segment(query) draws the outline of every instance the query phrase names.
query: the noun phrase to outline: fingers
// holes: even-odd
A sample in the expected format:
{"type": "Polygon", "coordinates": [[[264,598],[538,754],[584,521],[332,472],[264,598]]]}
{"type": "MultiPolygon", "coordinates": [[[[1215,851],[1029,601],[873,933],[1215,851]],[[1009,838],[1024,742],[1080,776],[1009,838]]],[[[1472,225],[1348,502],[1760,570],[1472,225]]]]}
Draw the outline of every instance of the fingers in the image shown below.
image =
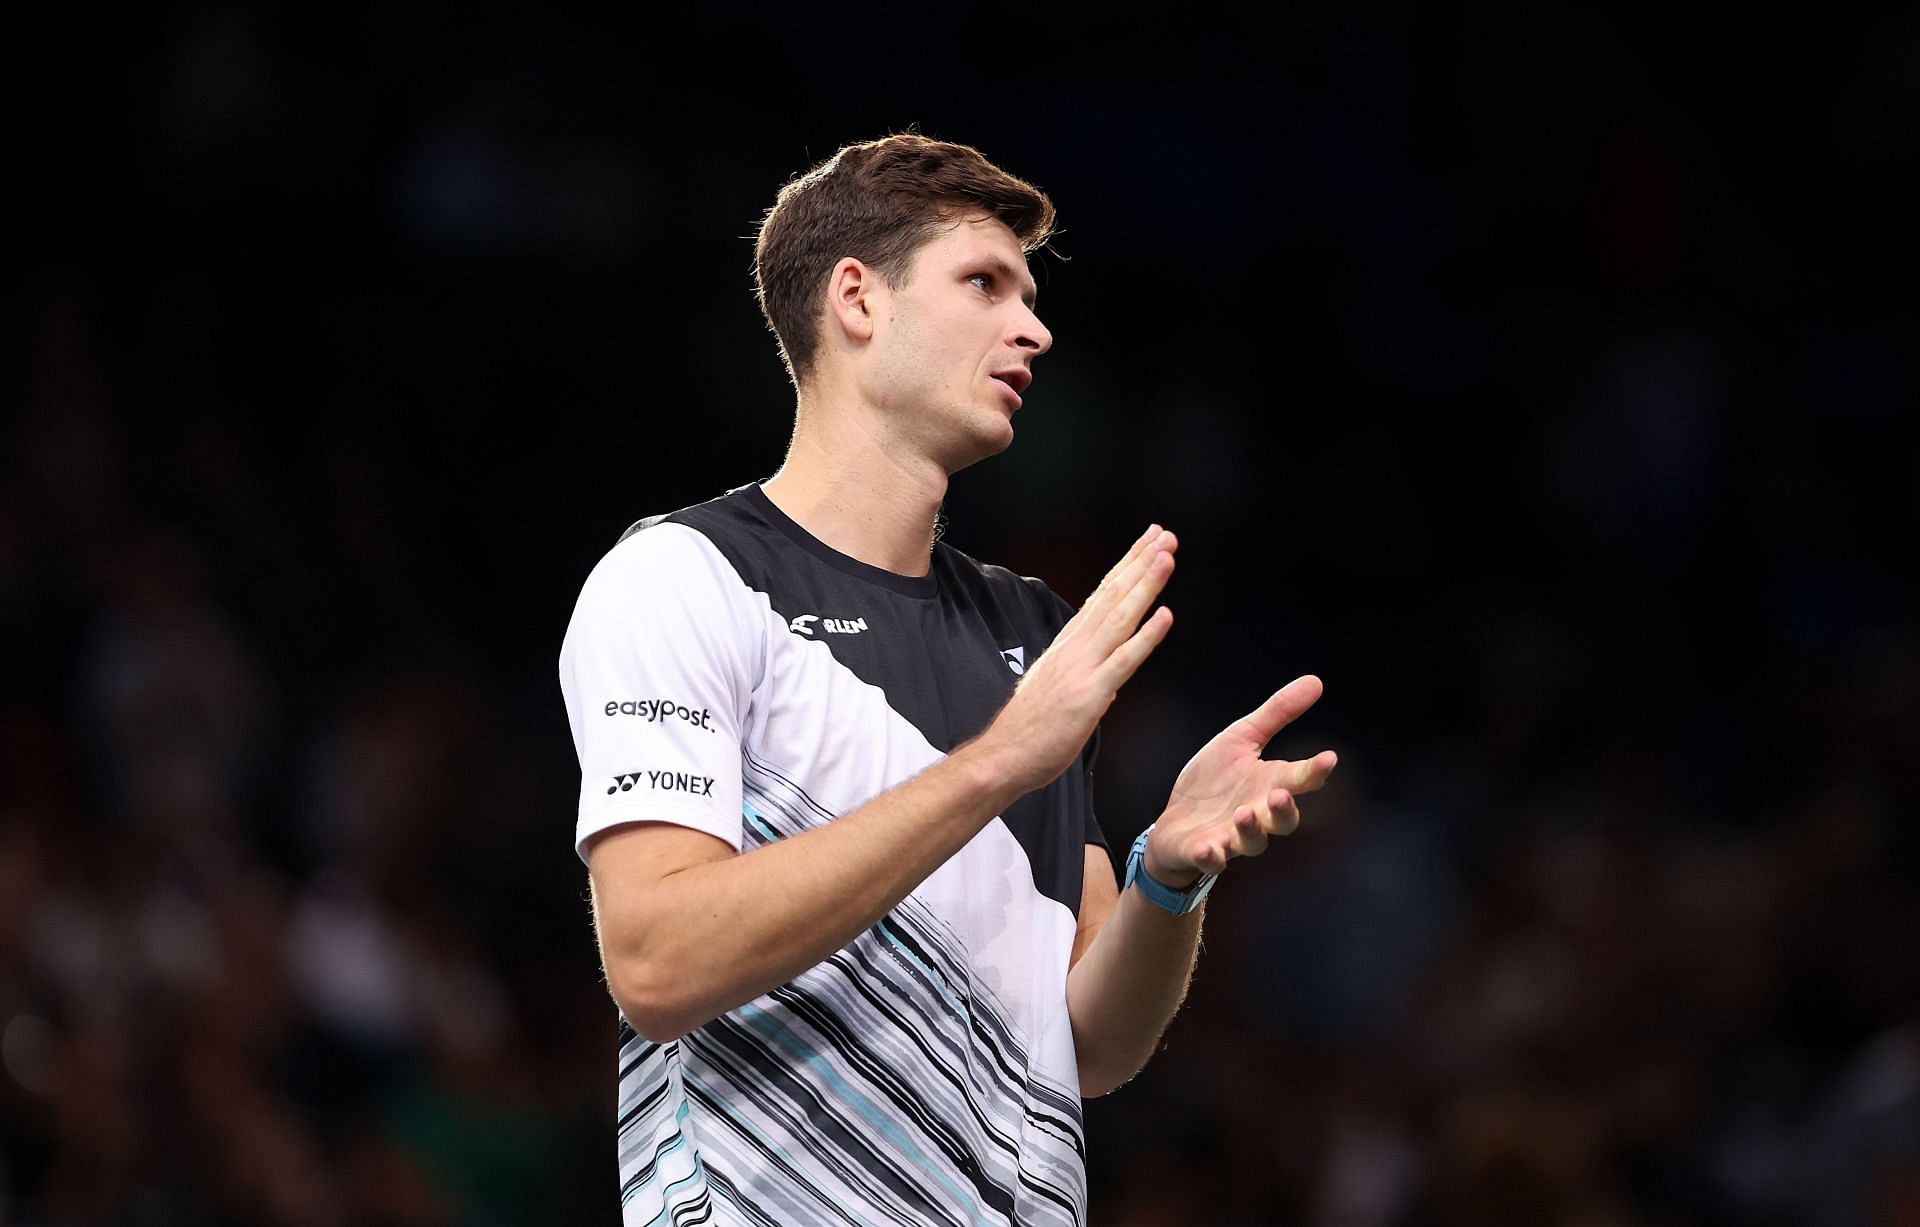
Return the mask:
{"type": "Polygon", "coordinates": [[[1173,568],[1173,552],[1177,547],[1177,540],[1171,532],[1159,529],[1128,561],[1104,596],[1104,611],[1108,624],[1126,624],[1115,642],[1131,633],[1148,604],[1164,585],[1173,568]],[[1130,617],[1124,612],[1131,608],[1130,617]]]}
{"type": "Polygon", "coordinates": [[[1266,850],[1271,838],[1290,834],[1299,826],[1300,814],[1294,798],[1285,789],[1276,789],[1262,796],[1253,804],[1239,806],[1234,812],[1229,830],[1208,840],[1194,856],[1194,864],[1204,873],[1218,873],[1224,871],[1227,862],[1234,858],[1259,856],[1266,850]]]}
{"type": "Polygon", "coordinates": [[[1218,874],[1224,871],[1231,854],[1226,845],[1216,842],[1211,842],[1203,846],[1194,856],[1195,867],[1205,874],[1218,874]]]}
{"type": "Polygon", "coordinates": [[[1123,567],[1110,575],[1069,624],[1074,627],[1073,639],[1091,667],[1112,670],[1107,682],[1116,689],[1144,660],[1170,627],[1170,612],[1162,625],[1142,637],[1141,617],[1164,588],[1174,566],[1173,553],[1179,543],[1172,533],[1156,528],[1130,554],[1123,567]],[[1122,660],[1113,659],[1121,648],[1129,648],[1122,660]]]}
{"type": "Polygon", "coordinates": [[[1173,617],[1171,610],[1163,606],[1157,610],[1127,641],[1109,655],[1104,666],[1106,671],[1103,681],[1109,689],[1117,691],[1137,670],[1165,638],[1172,625],[1173,617]]]}
{"type": "Polygon", "coordinates": [[[1274,787],[1289,789],[1296,795],[1315,791],[1324,785],[1339,760],[1334,751],[1324,750],[1307,759],[1275,763],[1271,782],[1274,787]]]}
{"type": "Polygon", "coordinates": [[[1284,789],[1272,791],[1267,798],[1267,814],[1261,825],[1262,835],[1281,836],[1290,834],[1297,829],[1301,817],[1297,802],[1291,793],[1284,789]]]}
{"type": "MultiPolygon", "coordinates": [[[[1302,821],[1296,793],[1303,790],[1284,787],[1271,787],[1250,803],[1237,806],[1226,830],[1216,829],[1194,855],[1194,863],[1202,872],[1220,873],[1232,858],[1260,856],[1268,847],[1271,839],[1292,834],[1302,821]]],[[[1318,788],[1334,766],[1335,757],[1331,751],[1324,751],[1311,759],[1296,763],[1279,763],[1276,767],[1312,780],[1311,787],[1318,788]]]]}
{"type": "Polygon", "coordinates": [[[1163,530],[1159,524],[1150,524],[1140,537],[1135,541],[1121,561],[1112,570],[1110,574],[1123,570],[1125,565],[1146,549],[1149,543],[1153,541],[1163,530]]]}
{"type": "Polygon", "coordinates": [[[1135,562],[1114,593],[1101,625],[1104,635],[1100,641],[1103,649],[1109,652],[1133,634],[1142,617],[1164,588],[1174,568],[1173,548],[1177,544],[1171,533],[1163,533],[1146,554],[1135,562]]]}
{"type": "Polygon", "coordinates": [[[1152,524],[1133,544],[1125,555],[1117,562],[1102,579],[1090,595],[1087,603],[1091,604],[1095,598],[1112,589],[1118,582],[1119,578],[1163,530],[1158,524],[1152,524]]]}
{"type": "Polygon", "coordinates": [[[1258,708],[1239,722],[1256,742],[1263,746],[1281,730],[1304,713],[1320,698],[1324,688],[1320,679],[1313,675],[1306,675],[1292,681],[1275,693],[1258,708]]]}
{"type": "Polygon", "coordinates": [[[1267,847],[1268,837],[1265,827],[1273,820],[1264,799],[1261,804],[1242,807],[1236,811],[1232,827],[1230,852],[1231,856],[1247,857],[1260,855],[1267,847]]]}
{"type": "MultiPolygon", "coordinates": [[[[1174,535],[1156,525],[1149,530],[1114,568],[1089,597],[1078,614],[1079,619],[1089,624],[1098,624],[1110,614],[1116,604],[1128,596],[1157,567],[1170,568],[1170,557],[1177,545],[1174,535]],[[1162,552],[1169,556],[1169,562],[1163,564],[1157,560],[1162,552]]],[[[1144,611],[1144,601],[1139,608],[1144,611]]]]}

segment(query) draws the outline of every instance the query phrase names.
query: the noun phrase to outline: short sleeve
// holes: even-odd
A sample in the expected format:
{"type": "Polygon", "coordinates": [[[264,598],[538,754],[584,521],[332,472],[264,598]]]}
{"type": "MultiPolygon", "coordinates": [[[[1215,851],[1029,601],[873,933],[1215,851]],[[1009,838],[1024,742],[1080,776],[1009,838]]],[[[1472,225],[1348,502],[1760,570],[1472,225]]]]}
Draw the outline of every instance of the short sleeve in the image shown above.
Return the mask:
{"type": "Polygon", "coordinates": [[[704,534],[682,525],[666,522],[627,537],[601,560],[584,584],[562,645],[558,674],[582,774],[574,846],[581,857],[589,837],[615,826],[636,821],[666,821],[712,834],[737,850],[743,845],[740,749],[752,696],[765,654],[754,595],[704,534]]]}

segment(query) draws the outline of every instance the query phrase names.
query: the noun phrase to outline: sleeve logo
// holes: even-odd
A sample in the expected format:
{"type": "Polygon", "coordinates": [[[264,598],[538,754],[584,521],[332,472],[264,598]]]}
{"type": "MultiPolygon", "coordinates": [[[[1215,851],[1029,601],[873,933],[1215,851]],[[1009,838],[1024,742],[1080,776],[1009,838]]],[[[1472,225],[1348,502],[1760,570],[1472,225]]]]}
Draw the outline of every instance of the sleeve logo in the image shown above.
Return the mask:
{"type": "Polygon", "coordinates": [[[644,779],[649,788],[659,791],[680,792],[695,796],[711,797],[714,778],[690,773],[649,770],[613,776],[614,784],[607,789],[608,796],[618,792],[632,791],[644,779]]]}
{"type": "Polygon", "coordinates": [[[633,701],[608,701],[603,709],[606,716],[611,717],[618,715],[639,716],[649,723],[658,723],[672,717],[711,732],[716,731],[711,723],[711,709],[692,709],[667,698],[633,701]]]}

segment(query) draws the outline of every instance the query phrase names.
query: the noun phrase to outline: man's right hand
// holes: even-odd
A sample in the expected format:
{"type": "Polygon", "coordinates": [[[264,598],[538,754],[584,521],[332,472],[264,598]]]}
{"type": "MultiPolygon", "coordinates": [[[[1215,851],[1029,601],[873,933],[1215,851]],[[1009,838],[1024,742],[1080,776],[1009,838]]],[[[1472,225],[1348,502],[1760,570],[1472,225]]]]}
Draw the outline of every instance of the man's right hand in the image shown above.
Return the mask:
{"type": "Polygon", "coordinates": [[[1061,774],[1079,753],[1125,682],[1162,641],[1173,623],[1171,611],[1163,606],[1140,622],[1172,574],[1177,540],[1173,534],[1153,524],[1111,570],[1039,659],[1029,666],[1006,706],[975,742],[978,751],[991,756],[1021,793],[1042,787],[1061,774]]]}

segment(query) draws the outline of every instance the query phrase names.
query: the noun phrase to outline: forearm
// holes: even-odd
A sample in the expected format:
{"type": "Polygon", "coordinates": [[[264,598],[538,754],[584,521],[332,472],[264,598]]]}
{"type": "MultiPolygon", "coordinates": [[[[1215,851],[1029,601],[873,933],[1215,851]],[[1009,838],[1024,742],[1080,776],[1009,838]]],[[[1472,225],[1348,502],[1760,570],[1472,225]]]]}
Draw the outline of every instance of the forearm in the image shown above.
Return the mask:
{"type": "Polygon", "coordinates": [[[1097,1097],[1123,1084],[1143,1068],[1185,995],[1197,955],[1204,906],[1179,918],[1148,901],[1136,889],[1123,889],[1108,920],[1068,975],[1067,1000],[1085,1098],[1097,1097]]]}
{"type": "Polygon", "coordinates": [[[596,920],[610,987],[630,1022],[651,1040],[671,1039],[798,976],[839,950],[883,917],[1023,791],[992,746],[975,741],[913,778],[825,825],[754,850],[669,873],[637,900],[595,895],[596,920]]]}

